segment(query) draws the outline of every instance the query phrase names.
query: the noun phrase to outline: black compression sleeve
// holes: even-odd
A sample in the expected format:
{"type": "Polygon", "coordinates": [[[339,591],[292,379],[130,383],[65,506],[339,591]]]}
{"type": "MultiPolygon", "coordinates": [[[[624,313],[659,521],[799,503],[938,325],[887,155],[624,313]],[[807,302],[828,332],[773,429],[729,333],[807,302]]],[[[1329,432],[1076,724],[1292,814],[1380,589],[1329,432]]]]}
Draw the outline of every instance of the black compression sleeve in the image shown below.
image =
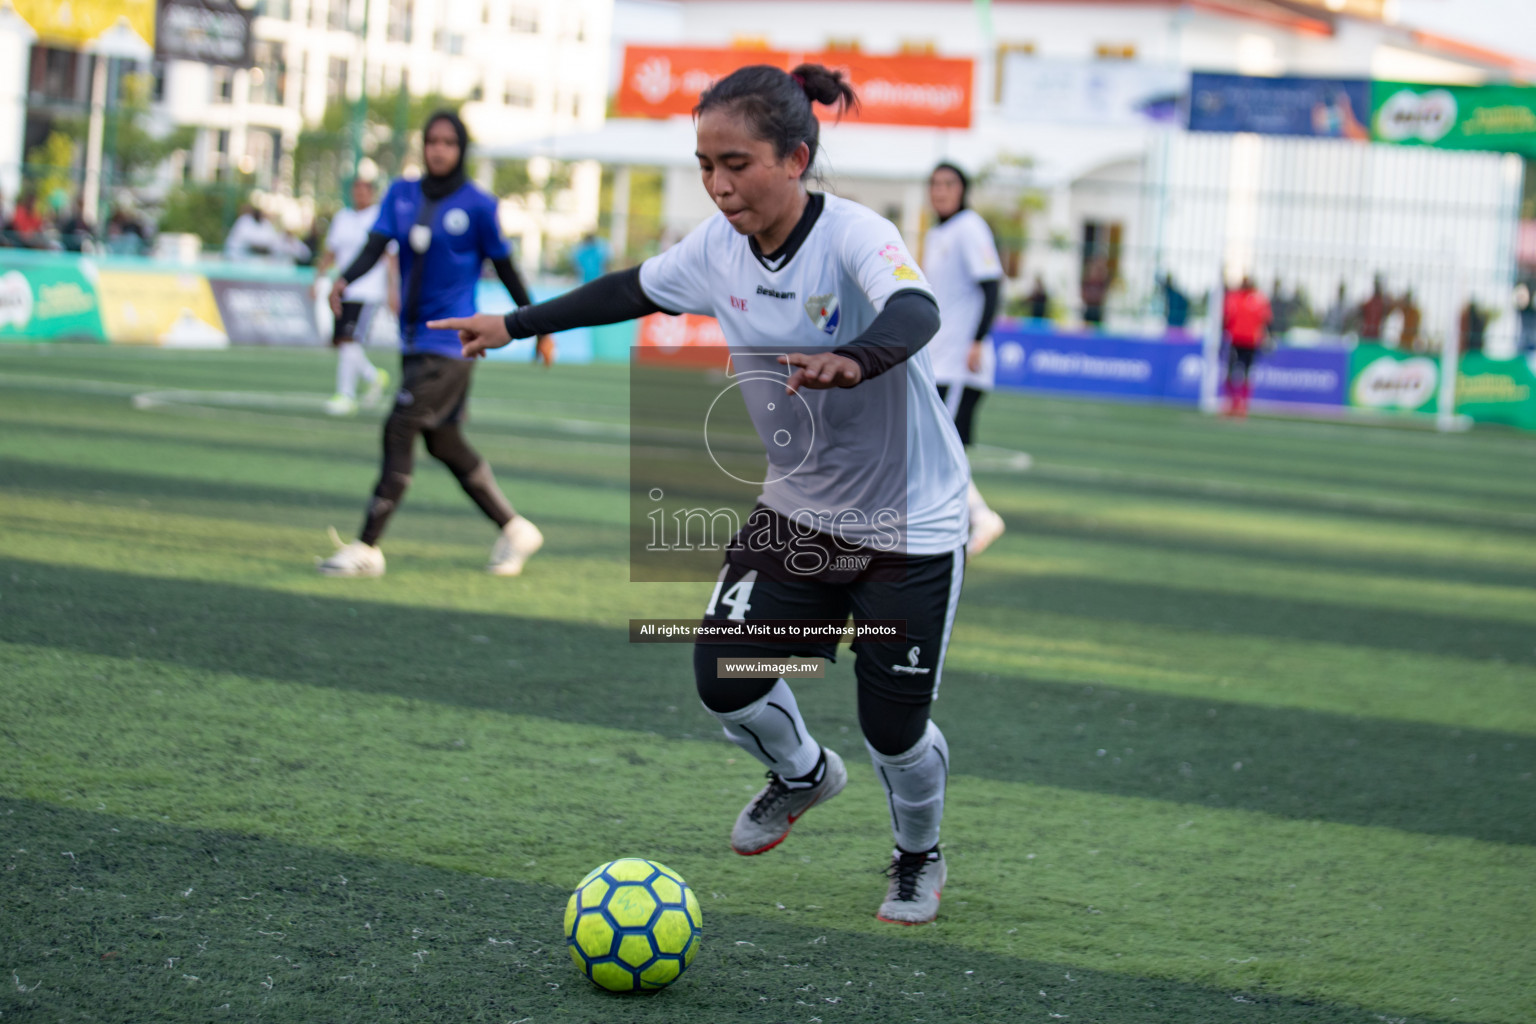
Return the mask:
{"type": "Polygon", "coordinates": [[[867,380],[884,372],[920,351],[940,328],[940,317],[936,302],[928,293],[914,290],[906,290],[893,295],[866,330],[846,345],[833,349],[834,353],[851,359],[860,365],[862,379],[867,380]]]}
{"type": "Polygon", "coordinates": [[[531,299],[518,273],[512,264],[509,257],[503,257],[492,260],[492,265],[499,279],[507,289],[516,305],[520,307],[531,305],[531,299]]]}
{"type": "Polygon", "coordinates": [[[1000,290],[1000,280],[995,279],[979,282],[984,298],[984,303],[978,327],[974,336],[976,341],[984,340],[990,331],[998,309],[1000,290]]]}
{"type": "Polygon", "coordinates": [[[357,280],[372,268],[385,251],[390,239],[382,233],[370,232],[364,247],[355,259],[342,273],[341,278],[349,283],[357,280]]]}
{"type": "Polygon", "coordinates": [[[659,312],[667,312],[645,295],[640,283],[640,267],[635,267],[605,275],[553,299],[517,309],[505,317],[506,330],[513,339],[558,332],[585,326],[595,326],[620,322],[659,312]]]}

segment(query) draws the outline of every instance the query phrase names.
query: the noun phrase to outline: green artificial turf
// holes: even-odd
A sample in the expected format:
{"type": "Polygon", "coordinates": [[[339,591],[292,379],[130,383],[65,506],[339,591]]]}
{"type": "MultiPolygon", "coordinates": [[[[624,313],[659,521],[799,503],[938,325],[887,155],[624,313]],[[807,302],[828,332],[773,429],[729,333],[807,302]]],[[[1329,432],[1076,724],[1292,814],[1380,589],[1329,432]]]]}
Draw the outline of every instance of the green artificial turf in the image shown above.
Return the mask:
{"type": "Polygon", "coordinates": [[[329,355],[294,351],[169,352],[61,346],[0,352],[0,1021],[672,1021],[1511,1022],[1536,1020],[1536,439],[1497,430],[1458,435],[1267,419],[1216,423],[1184,410],[994,395],[981,412],[977,482],[1010,529],[970,570],[935,714],[954,760],[944,835],[952,875],[937,924],[905,930],[874,921],[890,844],[882,798],[861,753],[849,656],[797,690],[811,727],[851,761],[850,788],[770,854],[745,860],[727,851],[728,823],[762,778],[697,704],[686,645],[628,645],[628,619],[697,615],[709,585],[627,583],[626,373],[622,368],[486,365],[477,374],[470,436],[548,543],[518,580],[479,572],[494,532],[427,458],[385,541],[390,573],[380,580],[326,580],[312,572],[329,524],[351,535],[377,468],[378,418],[326,419],[329,355]],[[620,855],[655,857],[684,874],[704,904],[705,945],[684,979],[660,995],[625,999],[597,991],[570,966],[559,930],[566,893],[588,869],[620,855]]]}

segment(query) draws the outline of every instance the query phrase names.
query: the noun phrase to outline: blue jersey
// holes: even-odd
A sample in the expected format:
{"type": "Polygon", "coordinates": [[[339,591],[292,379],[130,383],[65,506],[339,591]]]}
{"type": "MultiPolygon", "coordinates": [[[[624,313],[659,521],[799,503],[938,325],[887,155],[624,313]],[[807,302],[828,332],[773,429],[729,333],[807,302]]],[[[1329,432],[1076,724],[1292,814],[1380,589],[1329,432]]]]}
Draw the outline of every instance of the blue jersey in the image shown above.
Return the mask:
{"type": "Polygon", "coordinates": [[[430,242],[424,254],[411,245],[412,230],[417,224],[424,202],[420,180],[397,180],[386,193],[372,231],[385,235],[398,243],[402,302],[401,319],[402,352],[461,356],[461,346],[456,331],[426,329],[427,321],[473,315],[476,311],[476,289],[484,260],[509,257],[509,249],[498,224],[495,199],[470,182],[436,204],[429,221],[430,242]],[[424,259],[414,315],[407,308],[413,267],[418,259],[424,259]]]}

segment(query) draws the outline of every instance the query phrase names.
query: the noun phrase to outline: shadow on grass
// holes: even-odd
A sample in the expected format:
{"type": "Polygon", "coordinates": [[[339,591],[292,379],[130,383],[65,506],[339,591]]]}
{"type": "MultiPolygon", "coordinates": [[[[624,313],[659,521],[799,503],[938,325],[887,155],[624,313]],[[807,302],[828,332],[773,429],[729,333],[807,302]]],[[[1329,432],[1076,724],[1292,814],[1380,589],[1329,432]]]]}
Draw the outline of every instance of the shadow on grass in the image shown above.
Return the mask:
{"type": "MultiPolygon", "coordinates": [[[[0,641],[120,658],[140,658],[216,672],[413,698],[685,738],[718,738],[717,727],[696,702],[687,645],[629,645],[627,631],[510,616],[391,605],[0,559],[0,641]]],[[[1145,694],[1115,694],[1078,685],[952,673],[937,714],[950,738],[957,772],[983,777],[1333,821],[1525,844],[1536,843],[1529,774],[1536,761],[1536,739],[1512,734],[1145,694]]],[[[825,686],[801,685],[801,704],[822,735],[858,734],[855,694],[846,663],[825,686]]],[[[348,581],[337,586],[368,588],[367,581],[348,581]]]]}
{"type": "MultiPolygon", "coordinates": [[[[1168,1021],[1373,1024],[1385,1018],[1367,1011],[1250,992],[1223,992],[1182,982],[1131,977],[947,946],[912,931],[870,936],[710,911],[706,899],[704,944],[692,967],[672,989],[649,997],[618,997],[596,990],[574,970],[561,934],[565,890],[302,846],[252,836],[59,809],[29,801],[0,799],[0,814],[21,852],[7,852],[7,883],[0,891],[0,941],[16,979],[0,988],[0,1009],[8,1019],[329,1022],[572,1020],[702,1022],[803,1020],[812,1015],[841,1021],[948,1020],[1006,1022],[1055,1014],[1110,1024],[1164,1024],[1168,1021]]],[[[1433,1024],[1425,1018],[1393,1017],[1405,1024],[1433,1024]]]]}
{"type": "MultiPolygon", "coordinates": [[[[1536,588],[1536,570],[1517,568],[1502,568],[1493,564],[1433,558],[1430,551],[1420,560],[1395,553],[1375,555],[1365,552],[1322,552],[1296,545],[1248,543],[1230,539],[1202,538],[1172,535],[1156,531],[1089,523],[1071,517],[1021,513],[1016,524],[1010,519],[1009,537],[1013,539],[1038,539],[1046,543],[1058,541],[1121,546],[1141,552],[1155,551],[1181,555],[1213,556],[1240,559],[1258,567],[1315,568],[1323,571],[1414,578],[1438,583],[1449,582],[1491,586],[1536,588]]],[[[974,575],[968,571],[968,586],[974,575]]]]}
{"type": "Polygon", "coordinates": [[[1197,633],[1325,643],[1396,652],[1411,652],[1486,662],[1536,666],[1536,625],[1515,621],[1280,597],[1276,596],[1063,575],[1035,575],[1022,580],[979,573],[966,581],[965,601],[1019,612],[1078,617],[1108,623],[1131,623],[1197,633]]]}

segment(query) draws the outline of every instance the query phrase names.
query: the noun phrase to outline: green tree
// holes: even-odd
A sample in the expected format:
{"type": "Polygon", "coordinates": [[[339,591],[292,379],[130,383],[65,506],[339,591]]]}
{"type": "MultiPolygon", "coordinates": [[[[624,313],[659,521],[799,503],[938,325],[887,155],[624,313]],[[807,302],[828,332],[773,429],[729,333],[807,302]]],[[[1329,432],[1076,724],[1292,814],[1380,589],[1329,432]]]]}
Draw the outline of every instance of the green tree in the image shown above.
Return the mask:
{"type": "MultiPolygon", "coordinates": [[[[351,176],[353,100],[338,98],[329,101],[318,124],[301,131],[294,152],[295,188],[299,193],[313,195],[323,207],[340,205],[344,200],[343,191],[351,176]]],[[[401,90],[368,97],[362,137],[362,155],[372,159],[386,178],[397,178],[408,161],[420,159],[419,129],[432,111],[455,108],[459,105],[436,93],[414,97],[401,90]]]]}
{"type": "Polygon", "coordinates": [[[56,129],[49,134],[42,145],[33,148],[27,155],[27,170],[40,200],[49,203],[56,194],[68,195],[73,190],[73,170],[78,149],[73,137],[66,132],[56,129]]]}
{"type": "Polygon", "coordinates": [[[187,183],[175,189],[168,195],[159,220],[159,231],[164,232],[192,233],[200,237],[205,247],[216,250],[221,246],[240,210],[249,200],[251,186],[248,179],[240,182],[187,183]]]}

